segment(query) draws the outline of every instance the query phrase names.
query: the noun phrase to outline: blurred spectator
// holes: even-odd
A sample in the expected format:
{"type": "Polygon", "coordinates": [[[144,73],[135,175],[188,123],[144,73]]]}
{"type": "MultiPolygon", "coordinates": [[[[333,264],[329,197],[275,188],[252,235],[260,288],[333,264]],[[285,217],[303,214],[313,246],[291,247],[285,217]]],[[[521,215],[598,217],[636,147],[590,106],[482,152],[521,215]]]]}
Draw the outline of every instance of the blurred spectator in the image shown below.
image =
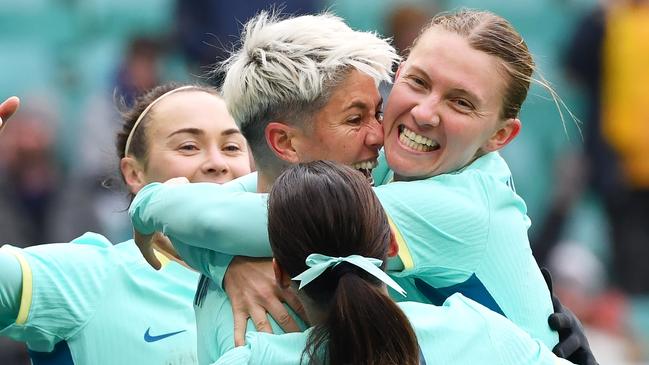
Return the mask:
{"type": "Polygon", "coordinates": [[[115,83],[115,90],[118,96],[123,98],[128,106],[132,105],[136,97],[159,84],[160,82],[159,70],[160,48],[159,42],[151,38],[141,37],[137,37],[130,40],[123,60],[117,71],[115,83]]]}
{"type": "Polygon", "coordinates": [[[649,0],[615,2],[608,10],[603,48],[602,113],[602,133],[617,155],[621,173],[621,183],[615,201],[615,210],[611,213],[613,237],[613,258],[614,278],[624,291],[633,295],[649,295],[649,224],[649,108],[649,6],[649,0]]]}
{"type": "Polygon", "coordinates": [[[128,41],[122,60],[117,60],[114,73],[114,78],[107,90],[100,90],[89,96],[87,103],[81,114],[81,123],[76,152],[77,159],[71,177],[75,184],[84,187],[88,193],[88,199],[84,204],[97,217],[99,227],[96,231],[117,242],[128,238],[132,232],[126,212],[128,204],[121,180],[115,172],[118,168],[115,158],[116,154],[114,137],[120,127],[120,117],[118,107],[122,105],[129,107],[139,95],[161,83],[163,78],[162,73],[163,50],[158,40],[145,37],[134,37],[128,41]]]}
{"type": "Polygon", "coordinates": [[[74,167],[74,173],[78,176],[88,177],[100,180],[117,170],[113,160],[115,155],[113,138],[120,126],[120,119],[117,104],[123,101],[126,106],[130,106],[137,96],[159,84],[163,80],[160,72],[161,64],[161,51],[156,40],[148,38],[138,37],[129,40],[122,60],[116,60],[114,78],[107,90],[99,90],[90,96],[82,114],[78,145],[78,154],[79,160],[74,167]]]}
{"type": "Polygon", "coordinates": [[[21,247],[46,242],[68,241],[83,232],[97,228],[97,222],[93,214],[86,207],[84,190],[66,184],[62,176],[59,162],[55,159],[54,146],[54,117],[42,111],[31,110],[24,104],[22,109],[15,114],[4,130],[0,147],[0,234],[4,243],[10,243],[21,247]]]}
{"type": "MultiPolygon", "coordinates": [[[[196,0],[190,1],[178,0],[176,4],[176,29],[180,46],[193,72],[199,75],[205,74],[216,63],[224,60],[228,51],[232,49],[234,44],[238,42],[241,31],[241,26],[251,17],[261,10],[273,8],[279,10],[284,14],[303,14],[319,12],[323,8],[322,0],[244,0],[230,1],[196,0]]],[[[214,75],[216,84],[220,86],[222,75],[214,75]]]]}
{"type": "MultiPolygon", "coordinates": [[[[645,347],[649,345],[649,267],[646,263],[649,257],[649,160],[649,87],[649,0],[634,1],[611,0],[604,2],[583,18],[568,48],[566,62],[570,77],[581,84],[586,94],[587,110],[584,126],[584,157],[588,166],[589,188],[601,199],[609,222],[612,263],[612,283],[630,297],[624,312],[626,323],[641,342],[640,348],[645,348],[645,356],[649,355],[645,347]]],[[[609,306],[619,301],[608,299],[609,306]]],[[[605,313],[604,306],[600,306],[599,310],[605,313]]]]}
{"type": "Polygon", "coordinates": [[[393,46],[396,48],[400,55],[405,56],[405,53],[419,35],[422,28],[428,24],[432,17],[439,9],[436,7],[434,2],[426,6],[411,4],[405,4],[395,5],[389,12],[386,20],[388,33],[393,39],[393,46]]]}

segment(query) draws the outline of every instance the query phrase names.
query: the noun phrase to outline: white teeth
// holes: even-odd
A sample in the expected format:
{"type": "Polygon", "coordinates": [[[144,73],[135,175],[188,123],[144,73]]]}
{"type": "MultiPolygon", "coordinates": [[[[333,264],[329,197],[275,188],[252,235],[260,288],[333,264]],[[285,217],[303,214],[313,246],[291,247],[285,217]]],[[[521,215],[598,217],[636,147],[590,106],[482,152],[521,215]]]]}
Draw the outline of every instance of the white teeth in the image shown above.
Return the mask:
{"type": "Polygon", "coordinates": [[[376,167],[378,163],[377,162],[376,160],[372,160],[368,161],[364,161],[355,163],[351,165],[352,168],[357,169],[363,169],[370,170],[376,167]]]}
{"type": "Polygon", "coordinates": [[[435,150],[439,147],[439,143],[427,137],[420,135],[416,134],[414,131],[410,130],[404,126],[402,126],[402,132],[399,138],[402,143],[407,146],[415,150],[422,152],[427,152],[435,150]]]}

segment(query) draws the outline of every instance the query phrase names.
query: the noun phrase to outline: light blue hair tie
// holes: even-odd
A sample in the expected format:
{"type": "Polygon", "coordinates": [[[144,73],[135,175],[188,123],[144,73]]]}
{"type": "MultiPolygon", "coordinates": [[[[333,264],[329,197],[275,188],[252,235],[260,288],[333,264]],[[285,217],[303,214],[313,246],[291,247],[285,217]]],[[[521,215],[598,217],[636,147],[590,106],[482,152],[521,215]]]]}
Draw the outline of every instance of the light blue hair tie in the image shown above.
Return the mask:
{"type": "Polygon", "coordinates": [[[299,290],[317,278],[330,267],[332,268],[343,262],[347,262],[360,268],[378,279],[405,297],[406,291],[401,287],[381,269],[379,268],[383,261],[375,258],[370,258],[358,255],[352,255],[345,257],[332,257],[320,254],[310,254],[305,261],[306,264],[309,268],[291,280],[300,281],[299,290]]]}

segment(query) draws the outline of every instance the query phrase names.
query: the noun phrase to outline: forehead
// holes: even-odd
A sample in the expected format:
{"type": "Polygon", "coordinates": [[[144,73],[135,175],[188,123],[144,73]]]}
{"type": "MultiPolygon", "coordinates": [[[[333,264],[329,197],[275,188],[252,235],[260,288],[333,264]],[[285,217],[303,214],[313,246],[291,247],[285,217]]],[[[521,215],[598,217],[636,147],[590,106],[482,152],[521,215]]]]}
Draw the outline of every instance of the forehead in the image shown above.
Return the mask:
{"type": "Polygon", "coordinates": [[[236,124],[228,112],[225,104],[223,100],[217,96],[203,91],[195,90],[175,93],[167,96],[161,100],[152,108],[148,128],[152,132],[171,132],[174,130],[185,128],[195,128],[218,132],[223,129],[236,128],[236,124]]]}
{"type": "Polygon", "coordinates": [[[468,91],[476,95],[483,100],[500,99],[503,94],[506,82],[501,71],[501,61],[496,57],[475,49],[470,45],[467,39],[457,34],[433,27],[424,33],[410,54],[404,66],[407,71],[419,70],[423,72],[433,81],[442,83],[447,86],[468,91]]]}
{"type": "Polygon", "coordinates": [[[351,70],[348,75],[333,91],[327,103],[318,113],[334,116],[354,108],[366,108],[374,111],[381,102],[381,97],[376,84],[373,78],[357,70],[351,70]]]}

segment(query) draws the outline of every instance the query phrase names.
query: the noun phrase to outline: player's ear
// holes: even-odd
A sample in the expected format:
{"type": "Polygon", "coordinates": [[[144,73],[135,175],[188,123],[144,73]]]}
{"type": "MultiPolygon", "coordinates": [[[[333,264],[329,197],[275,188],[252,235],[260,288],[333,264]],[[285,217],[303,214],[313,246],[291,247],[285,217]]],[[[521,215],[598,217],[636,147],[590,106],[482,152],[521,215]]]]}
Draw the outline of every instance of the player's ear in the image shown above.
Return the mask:
{"type": "Polygon", "coordinates": [[[277,262],[274,258],[272,262],[272,263],[276,281],[277,284],[280,288],[285,289],[289,287],[291,283],[291,277],[283,269],[277,262]]]}
{"type": "Polygon", "coordinates": [[[264,132],[267,143],[270,148],[277,157],[284,161],[294,164],[299,162],[298,154],[294,146],[295,128],[287,124],[277,121],[273,122],[270,122],[266,127],[264,132]]]}
{"type": "Polygon", "coordinates": [[[394,233],[391,229],[390,234],[390,239],[388,251],[388,257],[395,257],[398,255],[399,247],[394,233]]]}
{"type": "Polygon", "coordinates": [[[521,129],[521,121],[516,118],[510,118],[500,125],[500,126],[484,144],[482,149],[487,152],[491,152],[499,150],[506,146],[509,143],[518,135],[521,129]]]}

